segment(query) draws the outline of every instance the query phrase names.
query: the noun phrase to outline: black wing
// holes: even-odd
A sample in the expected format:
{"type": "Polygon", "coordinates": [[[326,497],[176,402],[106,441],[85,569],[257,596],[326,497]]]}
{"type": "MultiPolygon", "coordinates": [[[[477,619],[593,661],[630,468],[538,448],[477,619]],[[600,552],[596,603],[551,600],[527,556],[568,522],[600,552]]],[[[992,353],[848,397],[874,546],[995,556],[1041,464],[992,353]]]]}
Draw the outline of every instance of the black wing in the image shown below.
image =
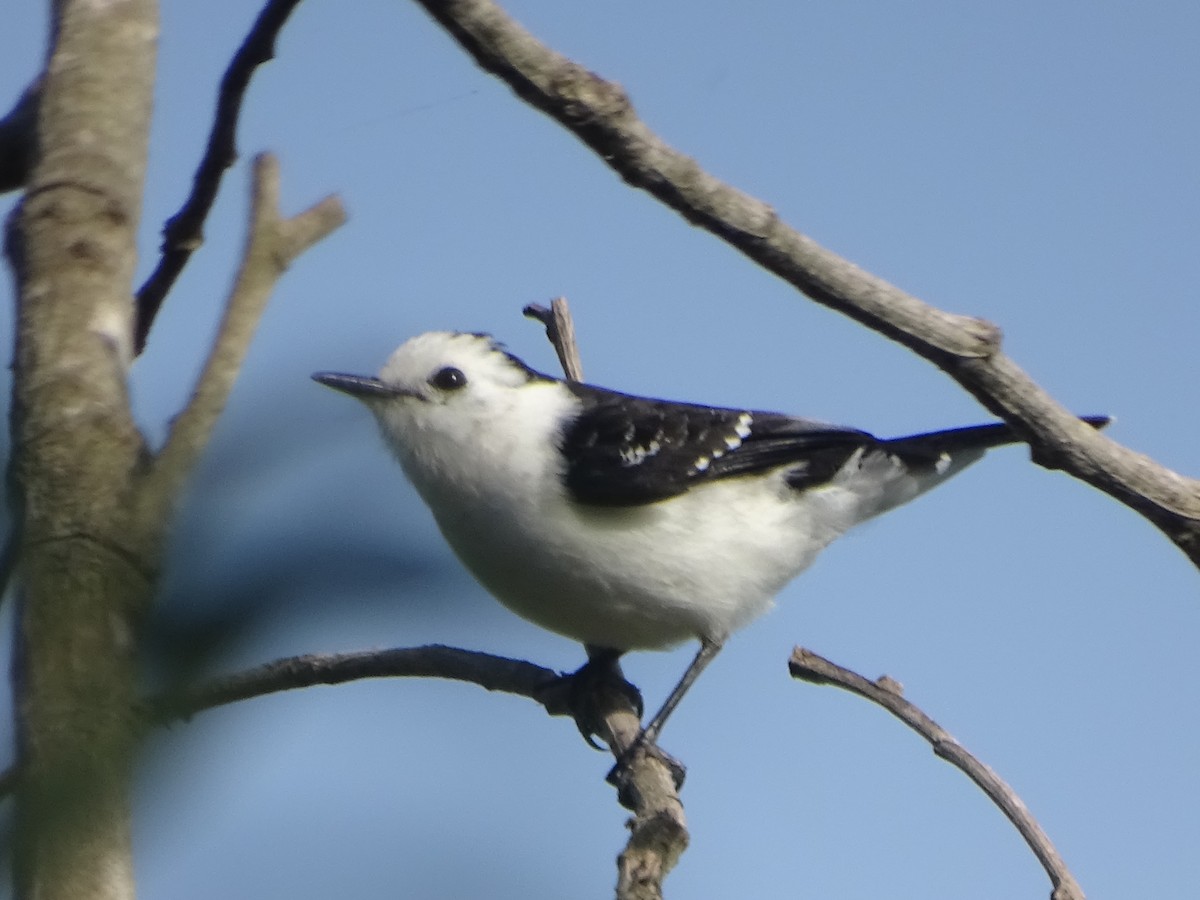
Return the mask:
{"type": "MultiPolygon", "coordinates": [[[[612,506],[637,506],[676,496],[703,482],[787,467],[786,482],[799,491],[828,483],[859,448],[887,453],[913,472],[937,467],[959,453],[969,453],[1020,440],[1005,423],[994,423],[881,440],[864,431],[773,413],[709,407],[637,397],[577,383],[564,383],[584,405],[580,415],[567,425],[562,437],[566,487],[579,503],[612,506]]],[[[1110,421],[1105,416],[1085,416],[1080,419],[1098,429],[1110,421]]]]}
{"type": "Polygon", "coordinates": [[[594,505],[629,506],[645,504],[679,495],[698,483],[714,479],[749,474],[791,464],[796,467],[787,480],[799,489],[827,482],[857,448],[879,443],[867,432],[771,413],[708,407],[636,397],[586,385],[567,384],[584,405],[581,414],[568,425],[562,438],[566,485],[575,501],[594,505]]]}

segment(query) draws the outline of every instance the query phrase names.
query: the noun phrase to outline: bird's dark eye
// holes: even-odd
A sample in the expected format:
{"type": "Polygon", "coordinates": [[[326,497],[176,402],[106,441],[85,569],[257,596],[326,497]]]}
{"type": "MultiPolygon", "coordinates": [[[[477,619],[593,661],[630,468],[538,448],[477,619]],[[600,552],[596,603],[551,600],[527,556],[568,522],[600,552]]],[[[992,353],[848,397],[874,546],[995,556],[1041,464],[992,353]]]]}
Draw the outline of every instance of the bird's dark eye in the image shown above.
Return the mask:
{"type": "Polygon", "coordinates": [[[460,369],[453,367],[444,367],[433,374],[429,379],[429,383],[436,388],[448,391],[460,389],[468,383],[465,375],[460,369]]]}

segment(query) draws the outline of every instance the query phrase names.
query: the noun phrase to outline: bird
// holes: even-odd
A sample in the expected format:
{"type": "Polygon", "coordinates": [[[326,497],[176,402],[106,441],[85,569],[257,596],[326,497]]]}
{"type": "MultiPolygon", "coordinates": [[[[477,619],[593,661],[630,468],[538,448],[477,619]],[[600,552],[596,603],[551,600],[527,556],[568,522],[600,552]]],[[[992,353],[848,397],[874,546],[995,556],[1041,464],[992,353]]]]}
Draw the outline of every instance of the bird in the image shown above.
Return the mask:
{"type": "MultiPolygon", "coordinates": [[[[700,647],[679,681],[638,739],[651,746],[680,700],[731,635],[768,610],[781,589],[810,565],[821,550],[854,526],[912,500],[980,459],[988,449],[1020,440],[1008,425],[1000,422],[883,439],[861,430],[780,413],[659,400],[553,377],[534,370],[487,333],[433,331],[408,339],[390,356],[376,377],[321,371],[313,379],[363,402],[376,419],[384,440],[428,508],[450,547],[482,586],[511,611],[544,628],[584,644],[590,663],[612,662],[628,651],[668,649],[695,639],[700,647]]],[[[1081,418],[1097,429],[1109,421],[1103,415],[1081,418]]]]}

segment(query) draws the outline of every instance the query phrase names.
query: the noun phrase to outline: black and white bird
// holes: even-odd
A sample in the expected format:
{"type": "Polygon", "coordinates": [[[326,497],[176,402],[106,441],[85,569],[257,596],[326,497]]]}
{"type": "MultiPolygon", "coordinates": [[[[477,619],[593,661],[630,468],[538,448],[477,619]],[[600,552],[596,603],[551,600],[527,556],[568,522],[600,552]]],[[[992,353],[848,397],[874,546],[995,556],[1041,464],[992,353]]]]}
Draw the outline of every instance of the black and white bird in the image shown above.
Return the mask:
{"type": "MultiPolygon", "coordinates": [[[[857,524],[911,500],[977,461],[988,448],[1017,440],[1008,426],[998,423],[881,440],[867,432],[778,413],[710,407],[640,397],[540,374],[484,334],[430,332],[401,344],[376,377],[319,372],[315,380],[362,400],[376,417],[384,438],[455,552],[479,582],[509,609],[540,626],[584,643],[593,659],[641,649],[663,649],[697,639],[701,650],[643,734],[650,744],[683,694],[731,634],[767,610],[780,589],[811,564],[822,548],[857,524]]],[[[1086,420],[1099,428],[1107,419],[1086,420]]]]}

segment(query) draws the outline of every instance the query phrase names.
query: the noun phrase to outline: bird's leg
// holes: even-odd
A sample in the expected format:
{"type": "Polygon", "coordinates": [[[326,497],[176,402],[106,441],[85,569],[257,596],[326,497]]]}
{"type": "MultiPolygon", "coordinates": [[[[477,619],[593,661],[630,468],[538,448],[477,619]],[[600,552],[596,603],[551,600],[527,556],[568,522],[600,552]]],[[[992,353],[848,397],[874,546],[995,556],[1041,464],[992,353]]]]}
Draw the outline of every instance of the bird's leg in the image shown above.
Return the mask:
{"type": "Polygon", "coordinates": [[[702,639],[700,647],[691,663],[677,684],[648,725],[644,727],[639,738],[642,743],[654,744],[667,720],[692,685],[721,649],[724,643],[702,639]]]}
{"type": "Polygon", "coordinates": [[[625,767],[638,751],[651,752],[665,763],[672,773],[677,788],[681,787],[686,771],[680,763],[657,746],[657,740],[665,723],[692,685],[721,649],[724,643],[701,638],[701,645],[692,661],[657,713],[640,732],[634,742],[622,753],[607,779],[611,783],[620,786],[625,767]]]}

